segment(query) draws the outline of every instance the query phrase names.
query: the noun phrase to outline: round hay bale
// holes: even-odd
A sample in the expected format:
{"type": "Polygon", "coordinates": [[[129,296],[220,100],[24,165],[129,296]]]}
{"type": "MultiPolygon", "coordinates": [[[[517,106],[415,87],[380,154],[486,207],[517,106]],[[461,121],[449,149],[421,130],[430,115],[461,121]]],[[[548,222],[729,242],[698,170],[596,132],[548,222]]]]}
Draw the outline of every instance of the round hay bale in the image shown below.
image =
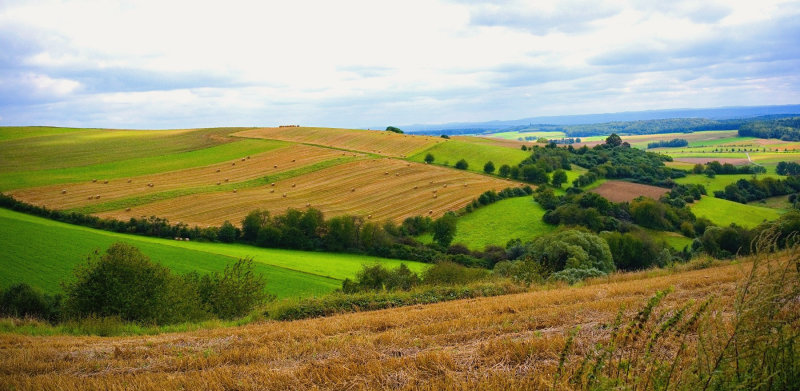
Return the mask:
{"type": "Polygon", "coordinates": [[[396,177],[399,177],[399,173],[396,173],[396,177]]]}
{"type": "Polygon", "coordinates": [[[429,184],[433,184],[433,181],[430,181],[429,184]]]}
{"type": "Polygon", "coordinates": [[[103,180],[105,181],[102,183],[107,184],[110,182],[108,180],[103,180]]]}
{"type": "Polygon", "coordinates": [[[296,159],[292,159],[292,162],[296,162],[296,159]]]}
{"type": "Polygon", "coordinates": [[[293,188],[296,187],[296,184],[293,183],[291,187],[293,188]]]}
{"type": "Polygon", "coordinates": [[[433,210],[429,210],[428,214],[432,214],[433,212],[433,210]]]}
{"type": "Polygon", "coordinates": [[[132,180],[130,179],[128,179],[127,183],[132,183],[132,180]]]}
{"type": "Polygon", "coordinates": [[[97,179],[94,179],[93,178],[92,183],[96,183],[97,181],[97,179]]]}
{"type": "Polygon", "coordinates": [[[373,218],[372,217],[372,215],[370,214],[366,217],[369,219],[373,218]]]}
{"type": "Polygon", "coordinates": [[[270,193],[274,193],[274,189],[270,189],[270,193]]]}
{"type": "Polygon", "coordinates": [[[131,208],[129,207],[125,209],[126,212],[130,212],[131,210],[131,208]]]}
{"type": "Polygon", "coordinates": [[[217,169],[216,172],[218,173],[222,170],[219,169],[217,169]]]}
{"type": "MultiPolygon", "coordinates": [[[[242,158],[241,161],[243,162],[247,159],[244,158],[242,158]]],[[[248,156],[248,158],[249,158],[249,157],[248,156]]]]}
{"type": "Polygon", "coordinates": [[[388,175],[390,173],[388,171],[384,173],[384,175],[388,175]]]}
{"type": "Polygon", "coordinates": [[[356,190],[356,188],[353,188],[352,187],[351,192],[355,192],[356,190]]]}
{"type": "Polygon", "coordinates": [[[311,203],[308,203],[307,202],[306,207],[310,207],[311,205],[311,203]]]}
{"type": "Polygon", "coordinates": [[[276,169],[279,167],[276,165],[272,166],[276,169]]]}
{"type": "Polygon", "coordinates": [[[414,186],[414,189],[418,189],[418,186],[414,186]]]}
{"type": "Polygon", "coordinates": [[[235,166],[235,162],[234,163],[233,161],[232,166],[235,166]]]}
{"type": "Polygon", "coordinates": [[[221,183],[222,182],[218,181],[217,180],[216,185],[220,185],[221,183]]]}
{"type": "Polygon", "coordinates": [[[246,158],[246,159],[250,159],[252,157],[248,155],[246,158]]]}
{"type": "Polygon", "coordinates": [[[224,181],[227,182],[229,181],[229,178],[225,178],[224,181]]]}
{"type": "Polygon", "coordinates": [[[463,186],[466,187],[468,186],[467,183],[464,183],[463,186]]]}
{"type": "Polygon", "coordinates": [[[93,196],[90,195],[90,197],[89,195],[87,199],[91,200],[92,198],[93,200],[93,196]]]}
{"type": "Polygon", "coordinates": [[[282,197],[285,197],[283,198],[287,197],[287,193],[283,193],[282,197]]]}
{"type": "Polygon", "coordinates": [[[237,193],[237,189],[234,188],[233,191],[233,193],[237,193]]]}
{"type": "Polygon", "coordinates": [[[270,186],[273,186],[274,188],[275,184],[274,182],[270,184],[272,185],[270,186]]]}
{"type": "Polygon", "coordinates": [[[146,186],[150,187],[154,187],[154,184],[152,183],[148,183],[148,185],[146,186]]]}
{"type": "Polygon", "coordinates": [[[67,192],[67,190],[66,189],[62,189],[61,194],[66,194],[67,192]]]}
{"type": "Polygon", "coordinates": [[[98,195],[95,195],[95,199],[99,199],[100,197],[99,193],[98,195]]]}
{"type": "Polygon", "coordinates": [[[438,196],[439,195],[435,194],[434,193],[433,198],[437,198],[438,196]]]}
{"type": "Polygon", "coordinates": [[[407,163],[407,166],[411,166],[411,164],[409,163],[407,163]]]}
{"type": "Polygon", "coordinates": [[[438,190],[436,189],[435,189],[432,191],[434,194],[437,193],[438,190]]]}
{"type": "Polygon", "coordinates": [[[448,184],[444,184],[443,187],[446,188],[447,188],[448,184]]]}

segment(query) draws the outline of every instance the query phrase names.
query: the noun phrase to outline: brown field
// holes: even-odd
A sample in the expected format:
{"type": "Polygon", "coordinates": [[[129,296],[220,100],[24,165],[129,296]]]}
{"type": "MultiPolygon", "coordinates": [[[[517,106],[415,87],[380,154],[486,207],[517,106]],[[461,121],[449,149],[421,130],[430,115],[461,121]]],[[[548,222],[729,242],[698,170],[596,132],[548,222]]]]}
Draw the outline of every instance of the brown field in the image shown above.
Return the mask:
{"type": "Polygon", "coordinates": [[[745,165],[751,163],[745,158],[721,158],[709,157],[695,158],[685,157],[687,158],[679,157],[673,157],[674,162],[675,161],[693,164],[704,164],[713,161],[717,161],[721,163],[721,164],[728,163],[735,165],[745,165]]]}
{"type": "Polygon", "coordinates": [[[608,181],[590,191],[598,194],[613,202],[628,202],[640,196],[646,196],[657,200],[662,195],[669,191],[669,189],[658,187],[622,181],[608,181]]]}
{"type": "Polygon", "coordinates": [[[243,137],[281,140],[363,152],[392,157],[405,157],[410,156],[435,144],[447,141],[439,137],[429,136],[416,136],[385,131],[356,130],[328,128],[291,127],[289,128],[262,128],[247,130],[233,134],[234,136],[243,137]]]}
{"type": "Polygon", "coordinates": [[[277,182],[272,186],[245,189],[237,192],[218,192],[191,195],[134,207],[129,213],[121,210],[98,213],[103,217],[113,217],[125,220],[134,217],[154,215],[167,218],[171,221],[180,221],[193,225],[218,225],[227,220],[237,225],[246,214],[255,209],[265,209],[275,213],[283,213],[288,208],[305,209],[308,204],[324,212],[327,217],[347,214],[368,217],[378,220],[391,219],[398,222],[410,216],[423,215],[438,217],[448,211],[459,209],[487,190],[498,190],[519,184],[497,178],[456,170],[387,158],[355,161],[277,182]]]}
{"type": "Polygon", "coordinates": [[[451,136],[451,139],[472,143],[506,147],[516,149],[520,149],[522,145],[530,146],[537,145],[535,142],[529,141],[524,141],[526,142],[516,140],[497,138],[490,137],[470,136],[451,136]]]}
{"type": "Polygon", "coordinates": [[[298,144],[294,144],[252,156],[244,161],[238,159],[206,166],[130,178],[110,179],[107,184],[103,178],[98,178],[97,182],[89,182],[49,186],[16,190],[9,193],[21,201],[56,209],[66,209],[107,202],[111,200],[146,195],[171,190],[196,187],[235,183],[280,173],[328,160],[365,155],[350,152],[346,153],[331,149],[298,144]]]}
{"type": "MultiPolygon", "coordinates": [[[[157,390],[168,389],[246,390],[257,389],[464,389],[487,390],[514,389],[551,389],[567,332],[580,325],[572,350],[565,357],[565,366],[574,370],[595,345],[606,340],[611,332],[608,326],[622,307],[627,323],[657,290],[674,289],[655,311],[654,318],[666,317],[687,303],[699,303],[713,296],[714,312],[729,320],[736,289],[750,267],[743,263],[672,274],[663,270],[619,275],[590,282],[583,287],[567,287],[513,295],[466,300],[289,322],[270,322],[185,333],[134,337],[33,337],[14,335],[0,335],[0,382],[7,389],[157,390]]],[[[687,371],[696,353],[697,337],[689,337],[682,353],[687,359],[677,371],[687,371]]],[[[650,359],[668,357],[678,349],[680,338],[671,337],[650,359]]],[[[562,378],[556,389],[572,389],[562,378]]]]}

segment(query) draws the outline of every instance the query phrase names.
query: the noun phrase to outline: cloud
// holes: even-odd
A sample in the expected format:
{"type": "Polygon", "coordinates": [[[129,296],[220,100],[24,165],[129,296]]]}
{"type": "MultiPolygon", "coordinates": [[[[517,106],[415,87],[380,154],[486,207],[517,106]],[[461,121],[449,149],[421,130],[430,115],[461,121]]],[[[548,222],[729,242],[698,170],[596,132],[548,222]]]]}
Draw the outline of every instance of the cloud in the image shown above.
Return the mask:
{"type": "Polygon", "coordinates": [[[589,30],[593,22],[615,15],[622,11],[621,7],[612,3],[605,3],[589,0],[567,0],[565,1],[510,2],[503,2],[492,4],[481,4],[475,5],[471,12],[470,22],[476,26],[503,27],[523,30],[536,35],[545,35],[552,32],[573,33],[589,30]]]}

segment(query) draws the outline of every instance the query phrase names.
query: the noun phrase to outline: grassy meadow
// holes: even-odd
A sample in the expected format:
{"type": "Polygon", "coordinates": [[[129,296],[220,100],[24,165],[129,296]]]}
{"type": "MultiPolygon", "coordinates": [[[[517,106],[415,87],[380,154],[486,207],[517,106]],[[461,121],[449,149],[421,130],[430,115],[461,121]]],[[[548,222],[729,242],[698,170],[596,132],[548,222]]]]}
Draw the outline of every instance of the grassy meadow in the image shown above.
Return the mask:
{"type": "Polygon", "coordinates": [[[483,143],[476,143],[457,140],[451,140],[447,142],[437,144],[414,155],[410,156],[409,160],[423,163],[425,156],[429,153],[435,157],[434,165],[446,165],[452,167],[461,159],[465,159],[468,164],[468,171],[483,172],[484,164],[491,160],[494,164],[497,171],[503,163],[513,167],[529,156],[528,152],[517,149],[483,143]]]}
{"type": "Polygon", "coordinates": [[[743,204],[710,196],[703,196],[701,200],[695,202],[689,205],[692,211],[697,217],[705,217],[720,226],[727,226],[733,223],[748,228],[752,228],[766,221],[777,219],[782,212],[778,210],[765,207],[748,204],[743,204]]]}
{"type": "Polygon", "coordinates": [[[95,250],[103,251],[114,242],[123,241],[137,247],[152,259],[179,273],[194,271],[202,273],[222,270],[228,264],[245,257],[253,258],[256,271],[265,276],[268,291],[280,297],[295,297],[324,294],[340,287],[342,279],[355,276],[363,264],[380,263],[393,268],[404,262],[413,270],[421,271],[428,265],[414,262],[392,260],[360,255],[309,252],[261,248],[243,245],[178,241],[114,233],[61,223],[0,208],[0,247],[3,255],[0,259],[0,287],[19,282],[25,282],[49,292],[56,292],[60,290],[59,282],[71,275],[73,268],[95,250]]]}
{"type": "Polygon", "coordinates": [[[487,206],[482,207],[458,219],[456,235],[452,243],[461,243],[473,250],[482,250],[488,245],[496,245],[504,247],[509,240],[518,238],[524,241],[530,240],[536,236],[554,231],[555,227],[547,224],[542,221],[545,210],[529,196],[525,197],[518,197],[502,200],[487,206]]]}

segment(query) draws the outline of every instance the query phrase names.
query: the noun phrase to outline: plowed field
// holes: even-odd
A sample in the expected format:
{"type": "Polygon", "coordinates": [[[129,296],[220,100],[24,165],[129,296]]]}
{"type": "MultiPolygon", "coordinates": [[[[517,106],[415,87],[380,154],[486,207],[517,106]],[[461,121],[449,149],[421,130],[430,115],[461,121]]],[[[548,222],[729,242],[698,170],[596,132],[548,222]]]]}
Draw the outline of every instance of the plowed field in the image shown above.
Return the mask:
{"type": "Polygon", "coordinates": [[[121,210],[99,213],[100,216],[124,219],[134,217],[154,215],[190,224],[207,225],[218,225],[227,220],[238,224],[246,214],[255,209],[265,209],[275,213],[283,213],[288,208],[304,208],[309,205],[324,212],[327,217],[346,214],[356,215],[377,220],[390,219],[398,221],[410,216],[421,215],[440,216],[447,211],[459,209],[487,190],[498,190],[519,184],[497,178],[444,168],[390,159],[370,159],[347,163],[277,182],[273,185],[241,190],[235,193],[231,191],[191,195],[135,207],[130,211],[121,210]]]}
{"type": "Polygon", "coordinates": [[[669,191],[669,189],[658,187],[622,181],[606,181],[606,182],[590,191],[598,194],[613,202],[628,202],[640,196],[646,196],[657,200],[662,195],[669,191]]]}
{"type": "Polygon", "coordinates": [[[325,128],[293,127],[285,128],[262,128],[243,131],[233,134],[240,137],[257,138],[280,140],[317,145],[394,157],[404,157],[409,156],[437,143],[447,142],[446,140],[438,137],[428,136],[416,136],[383,131],[358,130],[325,128]]]}

